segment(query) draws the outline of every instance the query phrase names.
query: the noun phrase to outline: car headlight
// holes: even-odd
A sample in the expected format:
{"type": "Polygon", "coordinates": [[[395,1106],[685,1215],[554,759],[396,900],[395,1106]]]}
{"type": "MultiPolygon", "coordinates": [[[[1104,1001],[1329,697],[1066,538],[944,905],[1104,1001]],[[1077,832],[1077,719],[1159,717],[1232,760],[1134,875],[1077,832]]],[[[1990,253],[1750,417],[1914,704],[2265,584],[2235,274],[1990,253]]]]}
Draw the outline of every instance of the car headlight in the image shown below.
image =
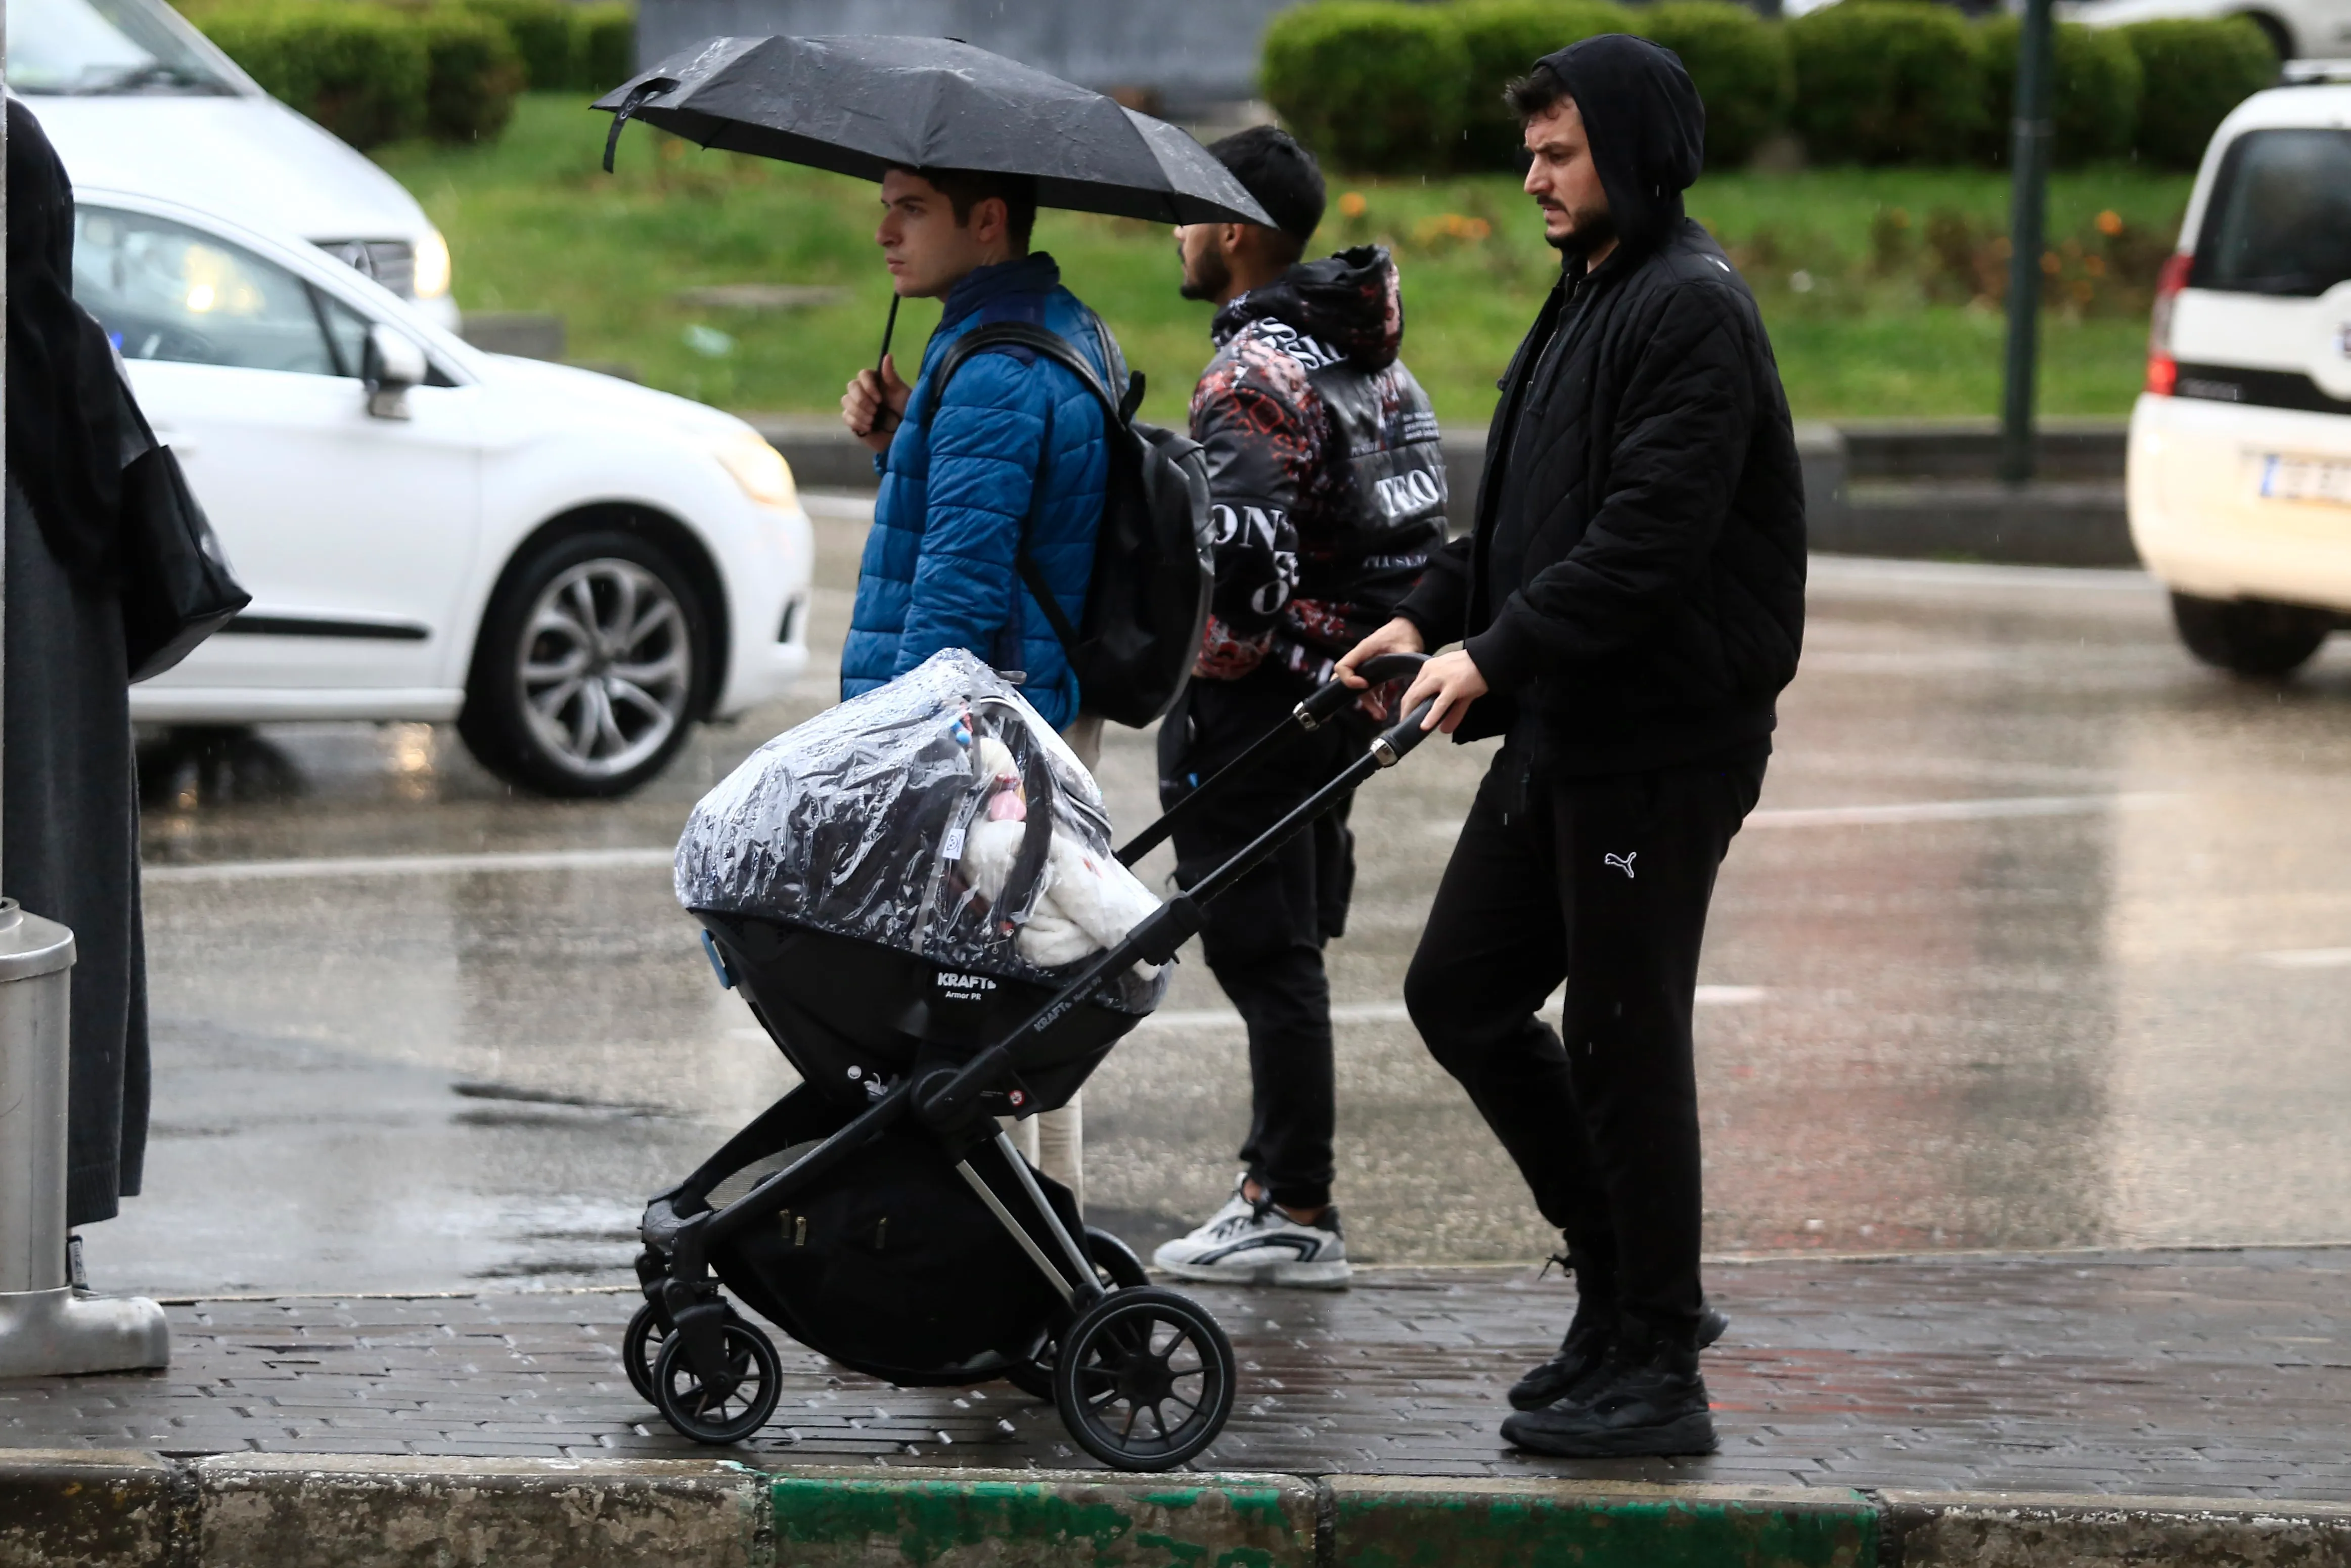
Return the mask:
{"type": "Polygon", "coordinates": [[[743,430],[725,438],[713,450],[716,458],[749,498],[760,504],[788,509],[798,505],[797,486],[787,460],[770,444],[754,431],[743,430]]]}
{"type": "Polygon", "coordinates": [[[437,229],[429,229],[414,249],[413,287],[415,297],[421,299],[440,298],[447,294],[451,287],[452,268],[451,256],[445,239],[437,229]]]}

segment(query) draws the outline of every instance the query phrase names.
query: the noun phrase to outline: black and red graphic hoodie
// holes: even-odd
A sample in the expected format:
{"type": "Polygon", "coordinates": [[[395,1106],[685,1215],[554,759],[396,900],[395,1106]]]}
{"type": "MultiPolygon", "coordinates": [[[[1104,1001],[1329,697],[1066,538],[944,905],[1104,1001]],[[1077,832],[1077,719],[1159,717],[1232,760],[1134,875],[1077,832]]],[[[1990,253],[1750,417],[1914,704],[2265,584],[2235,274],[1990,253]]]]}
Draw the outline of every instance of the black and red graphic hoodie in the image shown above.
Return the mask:
{"type": "Polygon", "coordinates": [[[1216,530],[1216,585],[1210,622],[1195,674],[1233,679],[1272,663],[1318,684],[1328,679],[1332,663],[1365,633],[1385,622],[1446,537],[1447,486],[1437,420],[1426,393],[1398,357],[1404,330],[1399,275],[1386,249],[1368,246],[1293,267],[1279,281],[1234,298],[1217,312],[1211,331],[1217,349],[1191,402],[1191,434],[1207,449],[1216,530]]]}

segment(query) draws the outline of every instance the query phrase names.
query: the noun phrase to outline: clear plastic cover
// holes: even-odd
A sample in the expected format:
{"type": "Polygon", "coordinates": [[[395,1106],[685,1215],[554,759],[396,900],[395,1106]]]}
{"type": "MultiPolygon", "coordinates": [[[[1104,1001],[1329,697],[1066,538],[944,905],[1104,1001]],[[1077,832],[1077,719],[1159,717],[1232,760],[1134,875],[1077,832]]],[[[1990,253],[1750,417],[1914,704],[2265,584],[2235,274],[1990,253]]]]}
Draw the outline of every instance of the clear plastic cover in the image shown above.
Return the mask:
{"type": "MultiPolygon", "coordinates": [[[[964,650],[946,650],[896,680],[831,709],[764,745],[697,804],[679,841],[674,869],[676,897],[688,909],[758,915],[883,944],[956,969],[1056,985],[1079,963],[1119,940],[1159,902],[1112,853],[1110,823],[1096,783],[1060,737],[998,674],[964,650]]],[[[1165,993],[1165,973],[1139,965],[1100,992],[1098,1000],[1122,1010],[1146,1014],[1165,993]]]]}

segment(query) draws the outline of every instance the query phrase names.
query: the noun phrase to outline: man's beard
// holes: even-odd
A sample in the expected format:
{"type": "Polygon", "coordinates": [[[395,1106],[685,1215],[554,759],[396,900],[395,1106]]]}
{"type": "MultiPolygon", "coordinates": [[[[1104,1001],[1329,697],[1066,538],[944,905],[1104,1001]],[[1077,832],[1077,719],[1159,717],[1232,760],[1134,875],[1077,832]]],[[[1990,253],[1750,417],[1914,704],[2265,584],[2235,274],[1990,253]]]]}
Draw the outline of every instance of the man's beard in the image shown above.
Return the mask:
{"type": "Polygon", "coordinates": [[[1562,254],[1587,257],[1618,236],[1612,214],[1604,208],[1584,208],[1572,212],[1570,227],[1565,234],[1554,236],[1546,232],[1546,242],[1562,254]]]}
{"type": "Polygon", "coordinates": [[[1189,300],[1212,301],[1222,296],[1231,284],[1231,272],[1220,238],[1212,238],[1211,243],[1186,269],[1180,289],[1181,297],[1189,300]]]}

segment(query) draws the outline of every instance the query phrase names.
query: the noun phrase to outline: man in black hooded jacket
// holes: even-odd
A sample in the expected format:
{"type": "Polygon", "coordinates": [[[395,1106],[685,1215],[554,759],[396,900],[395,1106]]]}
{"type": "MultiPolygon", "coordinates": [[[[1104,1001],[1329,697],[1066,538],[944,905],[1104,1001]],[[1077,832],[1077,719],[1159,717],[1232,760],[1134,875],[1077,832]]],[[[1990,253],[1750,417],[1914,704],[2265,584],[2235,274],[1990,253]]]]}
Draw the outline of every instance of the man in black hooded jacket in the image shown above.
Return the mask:
{"type": "Polygon", "coordinates": [[[1565,1239],[1580,1301],[1560,1354],[1520,1382],[1502,1434],[1519,1447],[1571,1456],[1708,1452],[1716,1444],[1697,1352],[1721,1322],[1707,1311],[1699,1279],[1700,1164],[1690,1019],[1705,915],[1720,859],[1761,789],[1779,692],[1794,674],[1801,640],[1805,549],[1801,474],[1777,370],[1751,295],[1714,241],[1683,213],[1681,193],[1700,170],[1704,110],[1677,57],[1646,40],[1606,35],[1549,56],[1509,94],[1526,126],[1528,180],[1564,270],[1502,382],[1473,534],[1445,548],[1393,622],[1347,655],[1348,669],[1379,652],[1461,645],[1429,661],[1404,702],[1434,701],[1428,722],[1462,738],[1508,737],[1466,821],[1405,982],[1406,1006],[1432,1052],[1465,1086],[1565,1239]],[[1536,1012],[1564,978],[1563,1040],[1536,1012]]]}
{"type": "MultiPolygon", "coordinates": [[[[1445,537],[1446,483],[1435,416],[1425,393],[1399,358],[1404,318],[1398,273],[1386,251],[1373,246],[1305,263],[1300,259],[1323,212],[1324,186],[1312,157],[1279,129],[1258,126],[1210,148],[1277,225],[1194,225],[1178,231],[1185,295],[1217,305],[1210,332],[1217,348],[1192,398],[1191,432],[1206,449],[1216,536],[1216,588],[1207,634],[1184,699],[1160,726],[1161,799],[1171,810],[1252,742],[1287,721],[1300,699],[1330,678],[1336,659],[1392,615],[1445,537]]],[[[1200,1227],[1158,1248],[1154,1261],[1179,1278],[1322,1288],[1343,1286],[1351,1274],[1332,1186],[1335,1103],[1332,1037],[1322,945],[1343,932],[1353,876],[1353,841],[1342,809],[1299,834],[1209,909],[1202,955],[1248,1026],[1253,1111],[1232,1197],[1200,1227]]],[[[1293,741],[1282,759],[1216,793],[1175,835],[1179,883],[1190,886],[1361,754],[1379,703],[1369,692],[1360,709],[1293,741]]]]}

